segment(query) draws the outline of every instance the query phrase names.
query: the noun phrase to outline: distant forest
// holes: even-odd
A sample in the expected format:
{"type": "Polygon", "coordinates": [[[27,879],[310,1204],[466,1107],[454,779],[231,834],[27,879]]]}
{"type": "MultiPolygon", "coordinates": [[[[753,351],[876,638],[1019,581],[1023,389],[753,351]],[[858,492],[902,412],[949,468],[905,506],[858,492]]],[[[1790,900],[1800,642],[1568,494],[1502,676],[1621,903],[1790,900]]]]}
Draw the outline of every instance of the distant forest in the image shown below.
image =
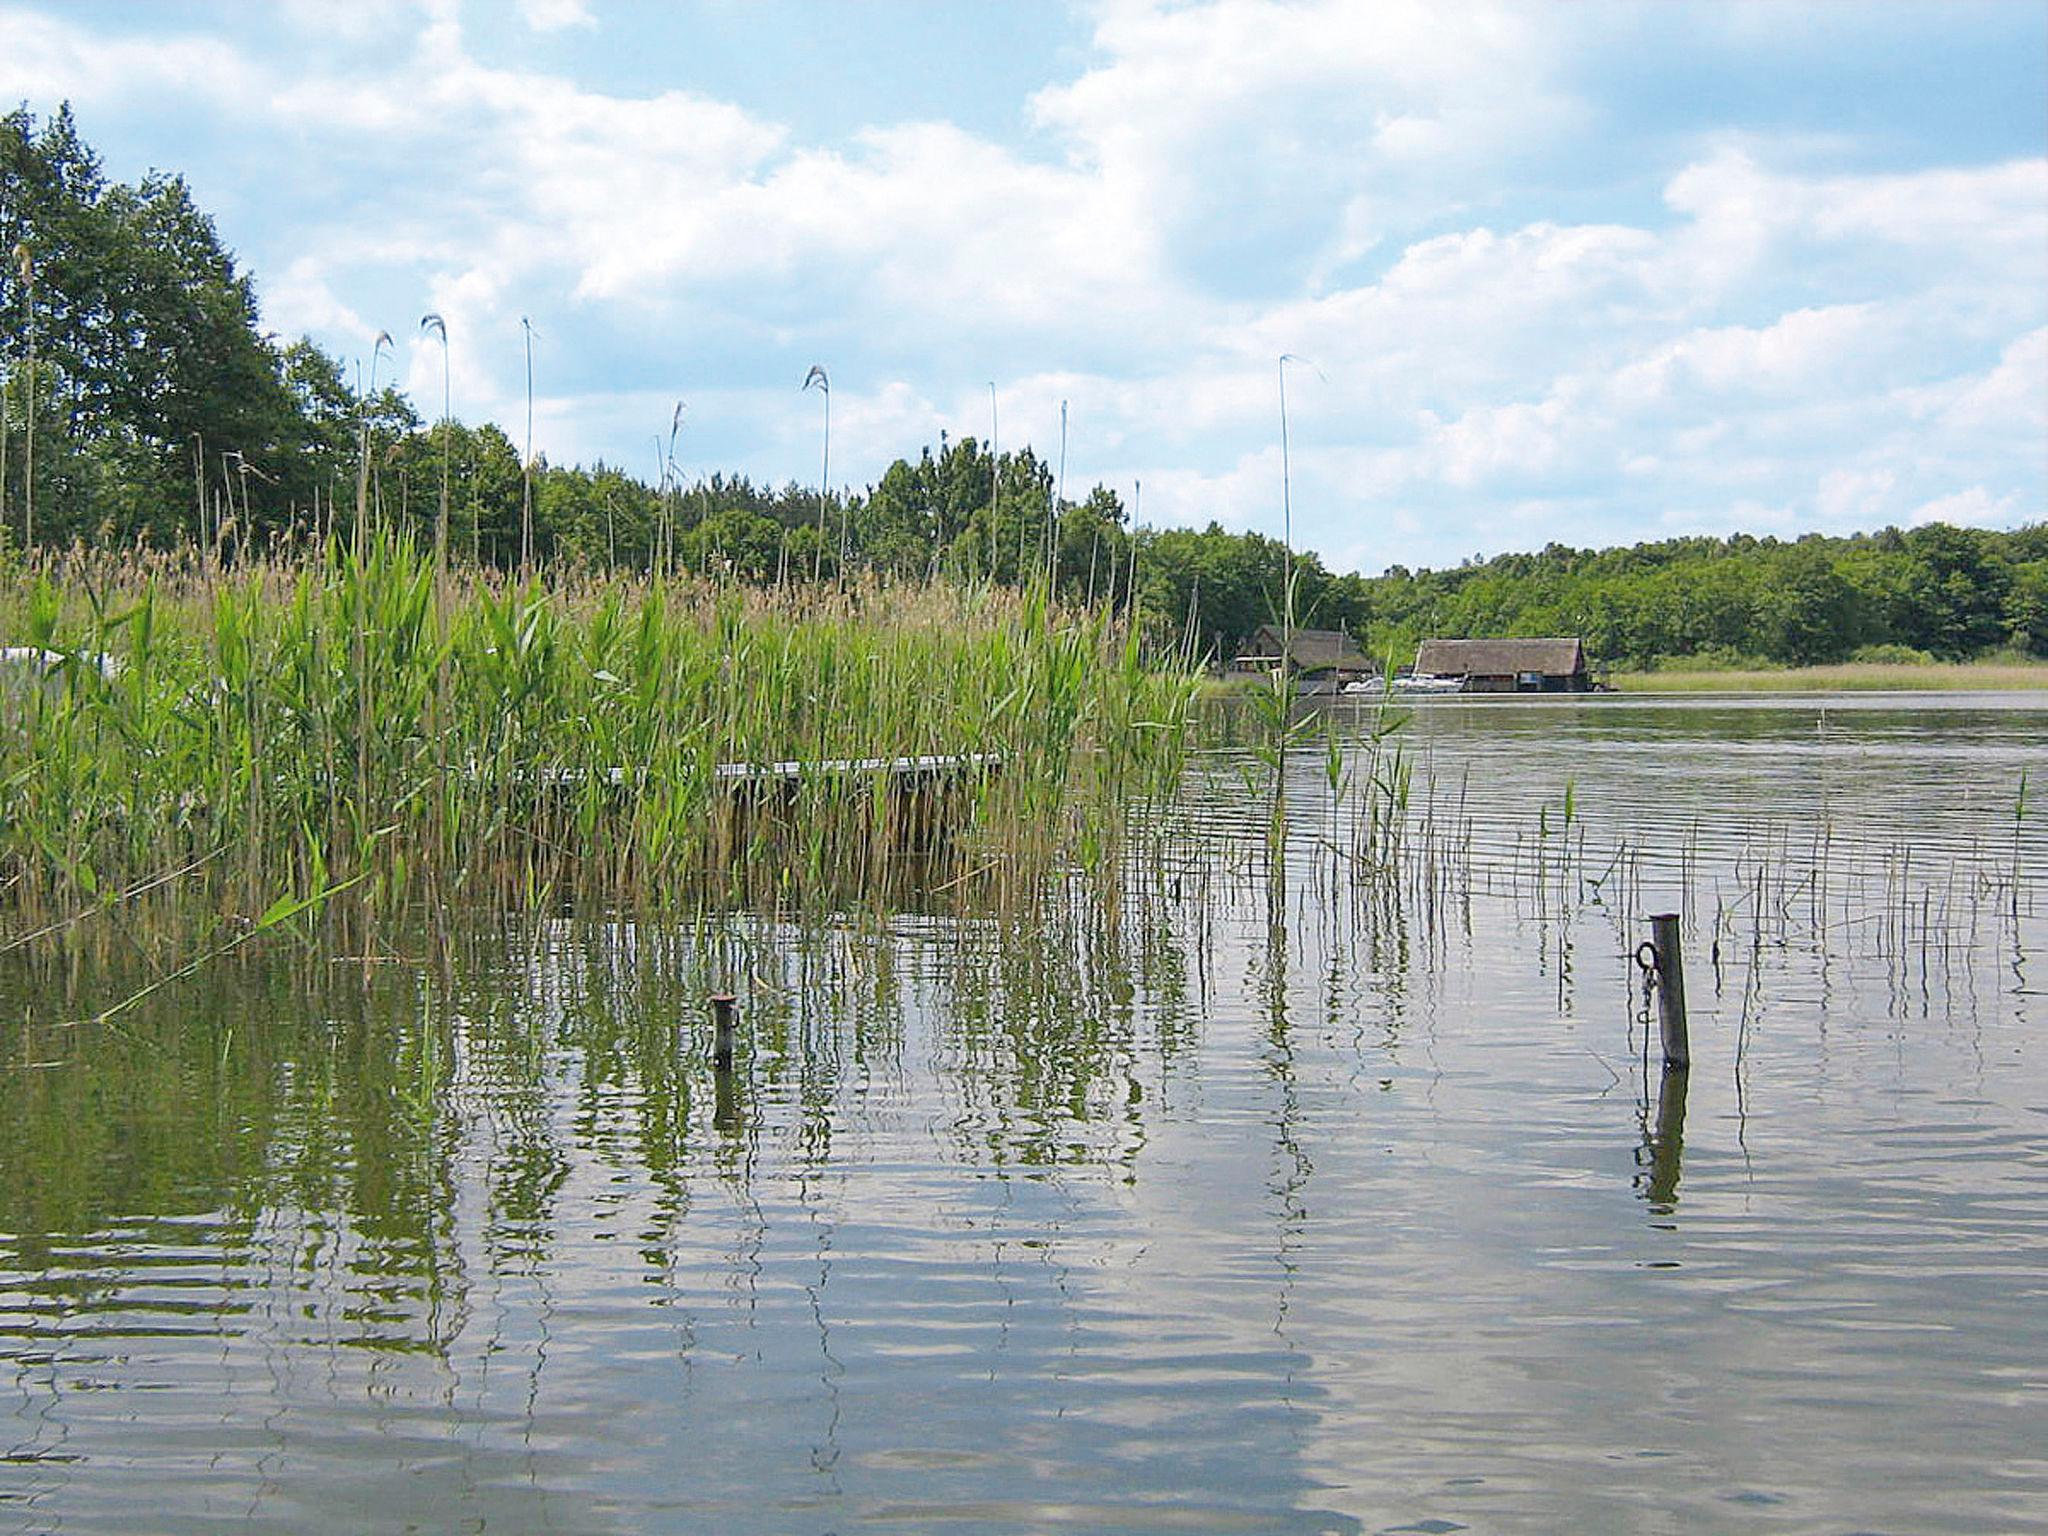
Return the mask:
{"type": "Polygon", "coordinates": [[[2001,532],[1933,525],[1844,537],[1809,535],[1790,542],[1748,536],[1680,538],[1607,550],[1578,550],[1554,544],[1535,554],[1509,554],[1450,570],[1410,572],[1397,566],[1381,577],[1324,579],[1324,603],[1306,605],[1307,622],[1346,627],[1367,640],[1376,655],[1412,658],[1414,641],[1426,636],[1578,635],[1605,664],[1636,668],[1674,659],[1716,665],[1802,665],[1851,660],[1962,660],[1999,652],[2048,658],[2048,524],[2001,532]]]}
{"type": "MultiPolygon", "coordinates": [[[[358,395],[340,362],[304,339],[282,344],[262,331],[254,289],[179,176],[154,174],[133,185],[108,180],[66,107],[42,122],[24,107],[0,118],[0,545],[200,545],[225,560],[352,537],[360,501],[376,520],[446,541],[454,558],[512,570],[529,541],[536,562],[703,572],[754,582],[834,580],[844,571],[1013,583],[1046,576],[1071,600],[1137,607],[1150,633],[1228,658],[1277,613],[1289,555],[1278,540],[1223,529],[1131,528],[1119,495],[1099,485],[1077,500],[1059,498],[1052,469],[1028,448],[995,456],[971,436],[924,449],[857,494],[664,472],[652,483],[618,468],[528,464],[498,426],[429,422],[391,385],[358,395]]],[[[1996,533],[1937,525],[1844,538],[1686,538],[1603,551],[1550,547],[1447,570],[1333,575],[1312,552],[1294,555],[1299,623],[1352,631],[1374,654],[1404,660],[1422,636],[1576,634],[1605,663],[1640,667],[1668,659],[1801,664],[1874,656],[1958,659],[2001,651],[2048,657],[2048,525],[1996,533]]]]}

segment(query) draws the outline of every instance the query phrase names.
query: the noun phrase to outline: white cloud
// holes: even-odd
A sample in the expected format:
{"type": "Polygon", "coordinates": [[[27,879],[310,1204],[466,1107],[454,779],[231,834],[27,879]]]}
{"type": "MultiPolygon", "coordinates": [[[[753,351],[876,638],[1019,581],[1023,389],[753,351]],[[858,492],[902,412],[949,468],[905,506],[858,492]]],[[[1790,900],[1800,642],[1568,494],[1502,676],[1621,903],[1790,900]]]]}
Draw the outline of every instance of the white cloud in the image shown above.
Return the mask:
{"type": "Polygon", "coordinates": [[[1961,381],[1942,392],[1948,396],[1941,406],[1941,423],[1948,430],[1959,434],[2012,432],[2029,438],[2042,456],[2048,456],[2048,326],[2021,335],[2004,349],[1997,364],[1983,375],[1961,381]]]}
{"type": "Polygon", "coordinates": [[[278,11],[290,24],[331,44],[337,39],[351,44],[385,36],[415,22],[422,8],[420,0],[349,0],[343,5],[332,0],[272,0],[278,11]]]}
{"type": "Polygon", "coordinates": [[[1607,392],[1619,402],[1662,402],[1686,390],[1710,395],[1773,393],[1782,395],[1815,388],[1879,357],[1884,349],[1884,316],[1876,305],[1861,304],[1797,309],[1762,327],[1731,326],[1693,330],[1615,373],[1607,392]]]}
{"type": "Polygon", "coordinates": [[[2011,495],[1998,495],[1981,485],[1974,485],[1964,490],[1931,500],[1913,509],[1907,519],[1910,525],[1918,526],[1933,522],[1942,522],[1954,525],[1990,527],[2010,524],[2020,512],[2017,498],[2011,495]]]}
{"type": "Polygon", "coordinates": [[[537,32],[547,33],[573,28],[594,28],[596,21],[590,10],[590,0],[519,0],[520,14],[527,26],[537,32]]]}
{"type": "Polygon", "coordinates": [[[1887,509],[1898,483],[1898,473],[1888,468],[1867,469],[1835,468],[1824,473],[1816,494],[1816,509],[1823,523],[1833,530],[1842,531],[1879,526],[1889,514],[1887,509]]]}
{"type": "Polygon", "coordinates": [[[1032,99],[1033,116],[1119,193],[1148,205],[1165,224],[1200,218],[1213,208],[1216,190],[1238,195],[1262,185],[1288,186],[1319,196],[1367,189],[1377,167],[1443,171],[1523,148],[1576,117],[1575,103],[1551,82],[1564,40],[1536,14],[1488,4],[1451,8],[1409,0],[1362,6],[1342,0],[1225,0],[1187,7],[1126,0],[1103,7],[1093,42],[1104,61],[1069,83],[1047,87],[1032,99]]]}
{"type": "Polygon", "coordinates": [[[337,296],[322,261],[309,255],[293,261],[279,276],[261,281],[261,290],[264,324],[276,334],[292,339],[305,333],[327,336],[331,348],[336,338],[366,346],[373,342],[378,331],[337,296]]]}
{"type": "Polygon", "coordinates": [[[101,36],[31,12],[0,12],[0,100],[37,102],[51,108],[61,100],[92,107],[139,96],[158,100],[166,94],[201,97],[221,111],[237,113],[266,95],[260,73],[234,45],[198,36],[128,38],[101,36]]]}
{"type": "Polygon", "coordinates": [[[1765,169],[1745,149],[1727,148],[1678,172],[1665,187],[1666,204],[1693,220],[1687,262],[1695,275],[1719,288],[1756,273],[1778,247],[1790,243],[1871,249],[1890,261],[1898,251],[1933,256],[1953,272],[1999,269],[2008,277],[2038,275],[2048,240],[2048,160],[2030,159],[1985,166],[1869,175],[1801,176],[1765,169]]]}
{"type": "Polygon", "coordinates": [[[1962,261],[1981,259],[1990,253],[2024,256],[2038,275],[2043,250],[2048,250],[2048,160],[2023,160],[1977,168],[1943,168],[1906,174],[1822,178],[1804,184],[1788,178],[1770,178],[1774,194],[1790,194],[1791,206],[1819,237],[1835,240],[1874,239],[1901,245],[1931,247],[1962,261]]]}

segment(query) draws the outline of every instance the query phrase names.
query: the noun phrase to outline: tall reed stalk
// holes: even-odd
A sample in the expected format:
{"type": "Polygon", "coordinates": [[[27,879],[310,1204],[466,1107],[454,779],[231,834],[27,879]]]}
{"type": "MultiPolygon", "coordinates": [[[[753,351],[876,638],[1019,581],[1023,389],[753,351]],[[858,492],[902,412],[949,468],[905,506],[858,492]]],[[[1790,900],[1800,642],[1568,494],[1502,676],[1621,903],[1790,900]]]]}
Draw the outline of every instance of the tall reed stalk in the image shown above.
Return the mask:
{"type": "Polygon", "coordinates": [[[442,420],[442,454],[440,498],[435,537],[435,558],[437,575],[445,577],[448,561],[452,439],[452,388],[448,337],[444,318],[436,312],[422,316],[420,327],[422,334],[432,335],[440,342],[443,359],[444,383],[444,410],[442,420]]]}
{"type": "Polygon", "coordinates": [[[526,434],[522,473],[521,553],[520,570],[524,573],[531,571],[534,559],[532,518],[533,416],[533,376],[532,345],[534,333],[529,319],[522,316],[520,324],[525,338],[526,385],[526,434]]]}
{"type": "Polygon", "coordinates": [[[33,546],[35,474],[34,455],[38,380],[35,317],[35,269],[31,250],[24,241],[14,245],[12,255],[17,267],[23,289],[27,376],[24,398],[24,426],[23,549],[33,546]]]}
{"type": "MultiPolygon", "coordinates": [[[[818,541],[814,556],[813,583],[818,582],[822,568],[822,558],[826,541],[826,522],[828,501],[830,437],[830,385],[829,376],[823,366],[814,364],[805,377],[801,388],[806,392],[816,387],[821,393],[823,404],[823,449],[819,490],[819,517],[817,535],[818,541]]],[[[843,523],[839,558],[839,572],[844,575],[846,554],[843,523]]]]}

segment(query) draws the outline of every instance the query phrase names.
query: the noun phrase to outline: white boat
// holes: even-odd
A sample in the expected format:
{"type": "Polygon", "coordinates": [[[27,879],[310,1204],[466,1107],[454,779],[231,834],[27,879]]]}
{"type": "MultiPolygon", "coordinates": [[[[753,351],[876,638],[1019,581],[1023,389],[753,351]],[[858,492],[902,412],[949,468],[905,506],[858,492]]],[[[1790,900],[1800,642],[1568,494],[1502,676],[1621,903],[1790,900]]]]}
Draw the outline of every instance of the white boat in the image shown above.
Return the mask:
{"type": "Polygon", "coordinates": [[[125,668],[121,658],[110,654],[82,651],[72,653],[46,648],[23,646],[0,646],[0,687],[30,682],[44,682],[61,676],[62,669],[68,665],[95,672],[103,679],[111,681],[119,677],[125,668]]]}
{"type": "MultiPolygon", "coordinates": [[[[1465,688],[1465,680],[1458,676],[1396,676],[1385,687],[1390,696],[1406,698],[1442,696],[1461,694],[1465,688]]],[[[1372,684],[1372,690],[1377,691],[1379,684],[1372,684]]]]}

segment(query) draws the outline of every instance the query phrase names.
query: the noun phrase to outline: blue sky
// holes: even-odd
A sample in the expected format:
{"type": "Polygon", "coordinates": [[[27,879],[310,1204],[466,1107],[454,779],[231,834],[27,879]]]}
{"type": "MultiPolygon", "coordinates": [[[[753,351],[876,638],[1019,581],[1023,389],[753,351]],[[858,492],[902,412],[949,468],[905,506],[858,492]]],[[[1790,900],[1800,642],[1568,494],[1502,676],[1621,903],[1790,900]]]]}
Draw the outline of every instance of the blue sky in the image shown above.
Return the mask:
{"type": "Polygon", "coordinates": [[[537,448],[556,461],[611,460],[650,476],[676,400],[687,401],[683,468],[807,480],[817,471],[818,397],[798,387],[813,362],[832,376],[834,482],[859,486],[943,432],[987,436],[995,383],[1002,441],[1058,456],[1060,403],[1068,403],[1068,487],[1143,485],[1142,518],[1280,531],[1277,359],[1288,352],[1295,534],[1340,569],[1437,564],[1551,541],[1602,545],[1692,532],[1839,532],[1934,519],[2009,527],[2048,513],[2048,5],[1742,4],[1108,3],[477,0],[0,4],[0,98],[47,112],[67,98],[113,175],[182,171],[260,286],[267,325],[359,360],[381,328],[398,338],[397,372],[426,415],[438,409],[441,358],[416,329],[428,309],[448,317],[456,414],[523,430],[522,316],[536,328],[537,448]]]}

